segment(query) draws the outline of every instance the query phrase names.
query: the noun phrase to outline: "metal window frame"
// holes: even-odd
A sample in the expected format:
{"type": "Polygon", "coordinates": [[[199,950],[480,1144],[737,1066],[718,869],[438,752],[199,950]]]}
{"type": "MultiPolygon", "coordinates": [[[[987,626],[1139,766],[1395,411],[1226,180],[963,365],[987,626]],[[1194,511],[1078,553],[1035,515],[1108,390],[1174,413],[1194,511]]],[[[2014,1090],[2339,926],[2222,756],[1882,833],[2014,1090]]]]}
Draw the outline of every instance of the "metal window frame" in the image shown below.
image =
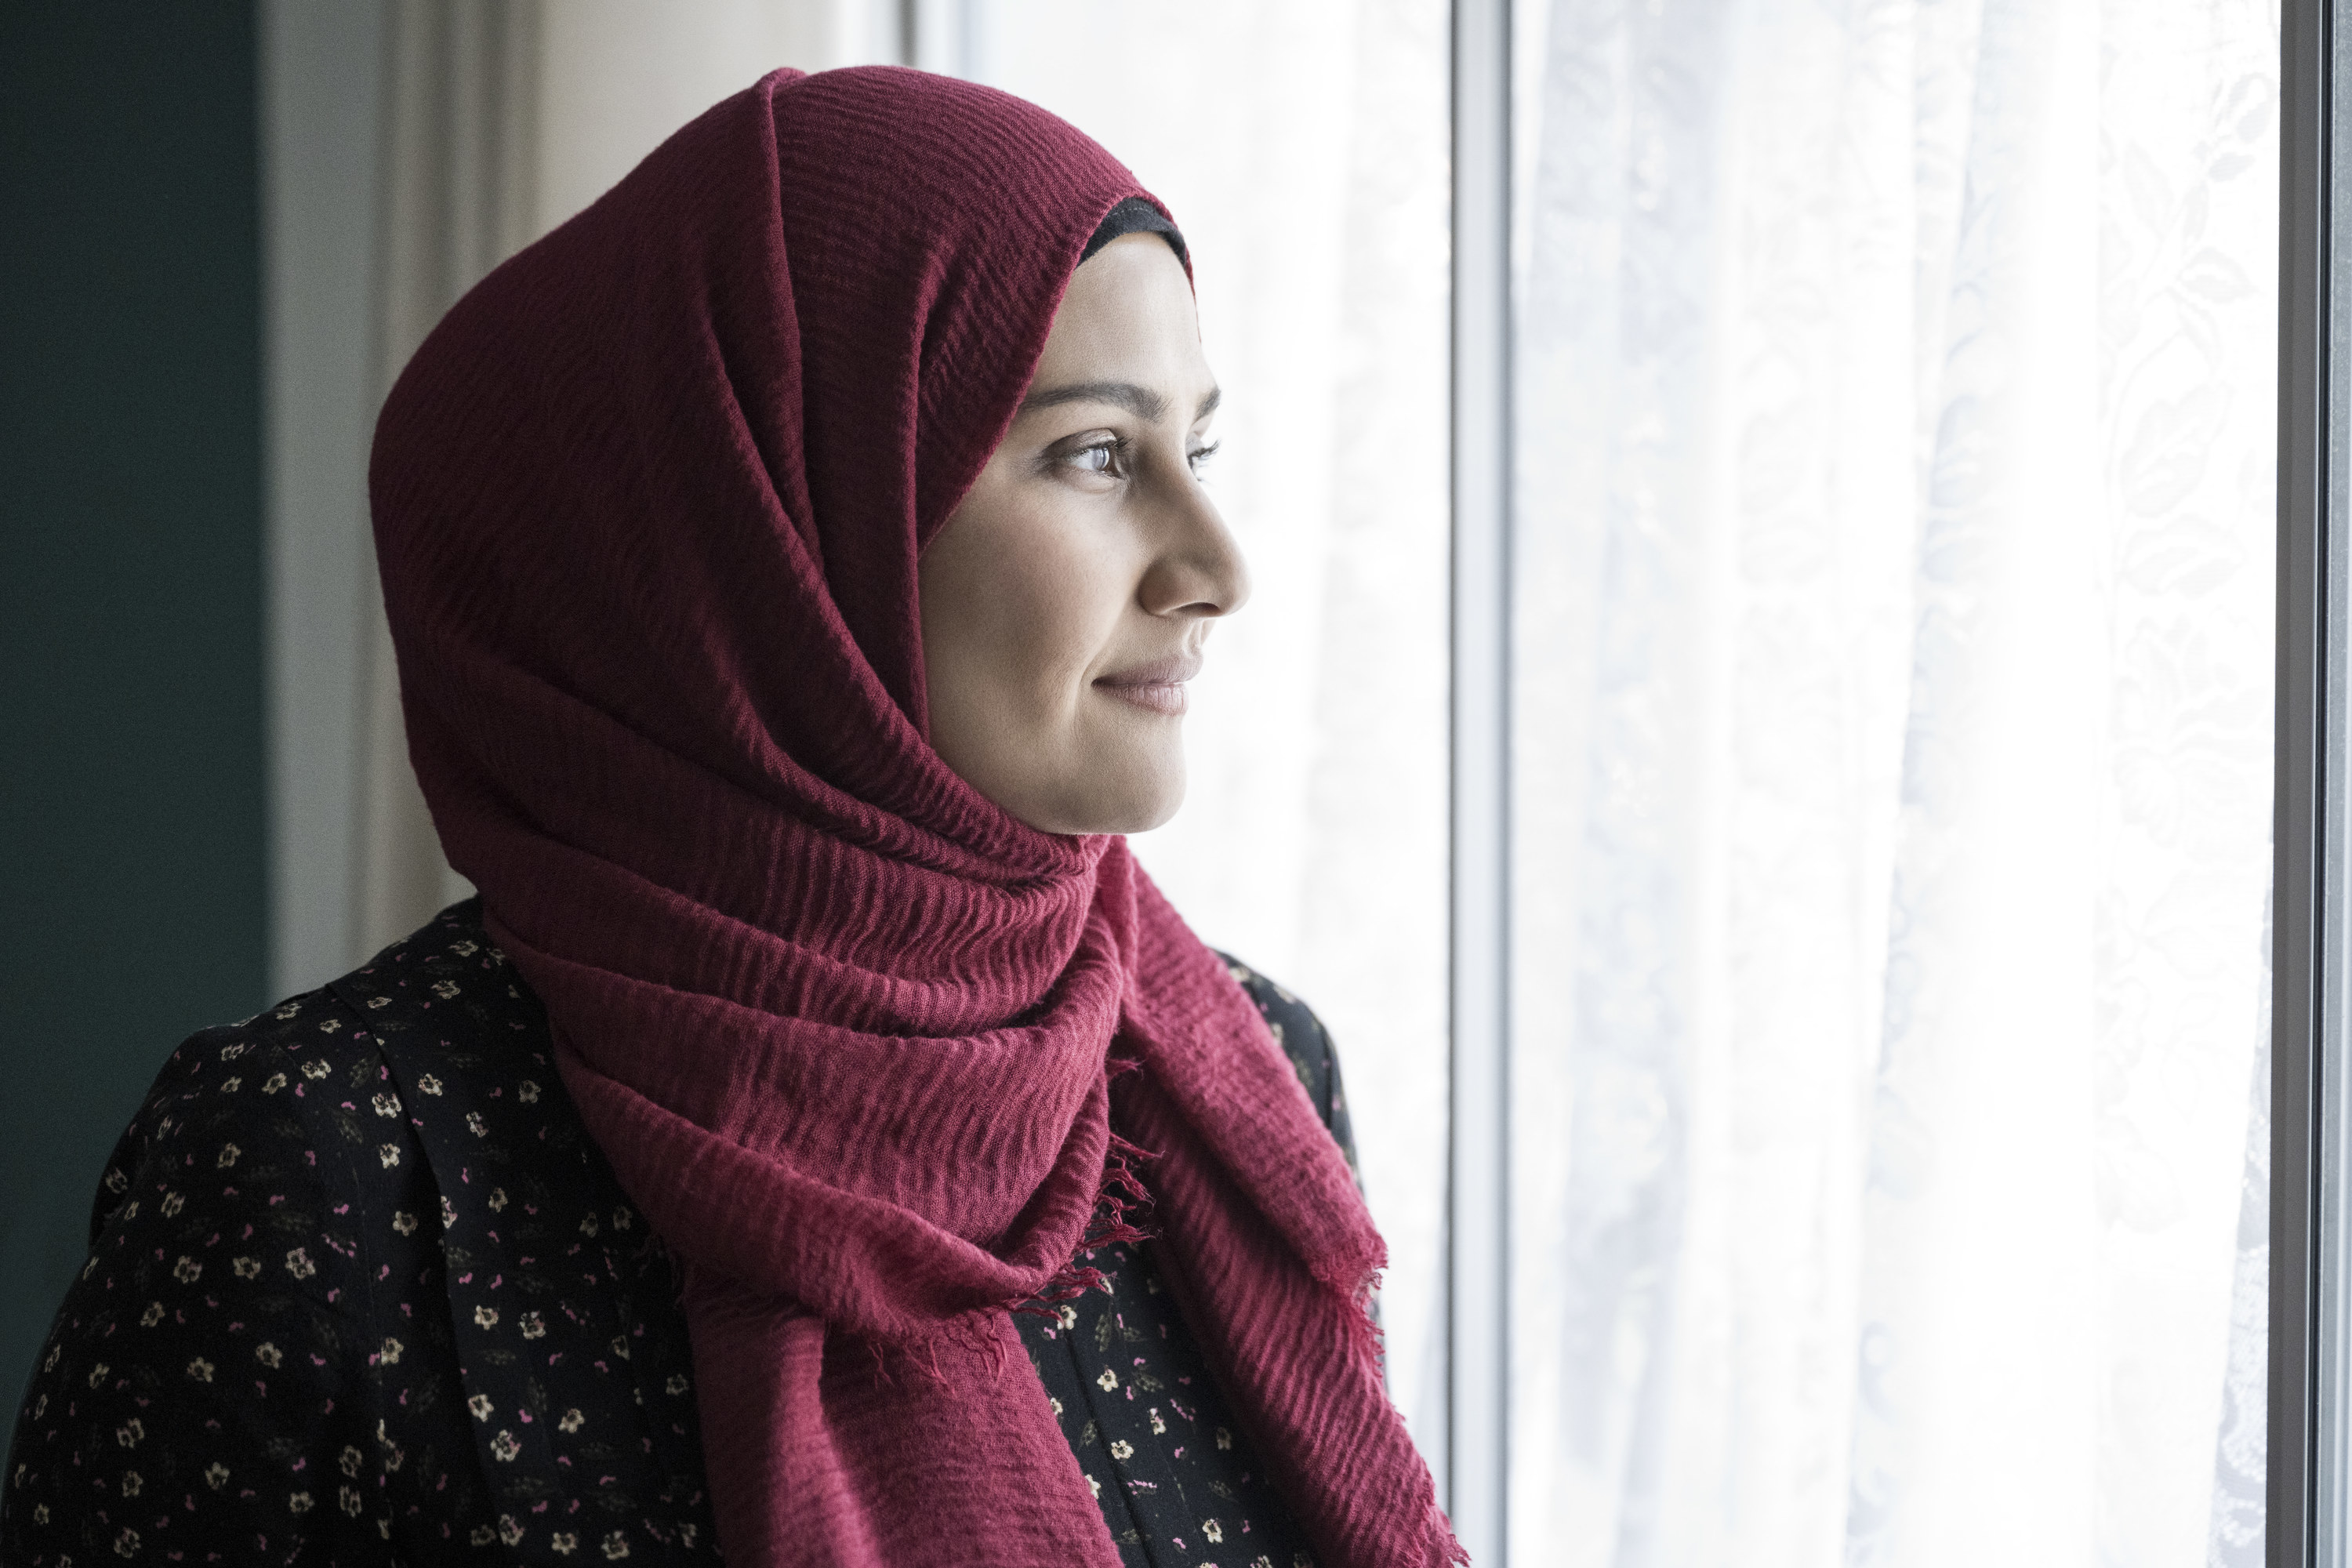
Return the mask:
{"type": "Polygon", "coordinates": [[[2342,0],[2284,0],[2281,11],[2278,511],[2269,1296],[2269,1371],[2264,1551],[2271,1568],[2317,1568],[2347,1563],[2346,1291],[2342,1253],[2347,1121],[2343,1064],[2347,937],[2346,725],[2347,700],[2347,311],[2332,289],[2332,276],[2352,259],[2352,200],[2346,199],[2352,107],[2345,104],[2347,30],[2336,25],[2342,0]]]}
{"type": "Polygon", "coordinates": [[[1450,1111],[1444,1433],[1431,1456],[1458,1539],[1475,1563],[1498,1568],[1507,1554],[1508,1358],[1511,590],[1510,0],[1454,0],[1451,21],[1452,168],[1450,880],[1450,1111]]]}

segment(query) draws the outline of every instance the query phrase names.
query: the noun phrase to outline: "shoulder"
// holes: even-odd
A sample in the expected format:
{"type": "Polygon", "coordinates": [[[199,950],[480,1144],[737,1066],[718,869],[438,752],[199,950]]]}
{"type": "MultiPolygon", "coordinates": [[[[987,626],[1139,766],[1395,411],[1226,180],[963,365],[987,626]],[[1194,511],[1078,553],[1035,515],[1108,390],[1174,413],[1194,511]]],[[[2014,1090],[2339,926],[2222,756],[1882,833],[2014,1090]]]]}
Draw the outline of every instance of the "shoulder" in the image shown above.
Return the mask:
{"type": "Polygon", "coordinates": [[[1293,1067],[1314,1106],[1353,1164],[1355,1153],[1336,1047],[1326,1026],[1307,1004],[1278,983],[1231,955],[1219,951],[1217,954],[1256,1008],[1276,1043],[1293,1067]]]}

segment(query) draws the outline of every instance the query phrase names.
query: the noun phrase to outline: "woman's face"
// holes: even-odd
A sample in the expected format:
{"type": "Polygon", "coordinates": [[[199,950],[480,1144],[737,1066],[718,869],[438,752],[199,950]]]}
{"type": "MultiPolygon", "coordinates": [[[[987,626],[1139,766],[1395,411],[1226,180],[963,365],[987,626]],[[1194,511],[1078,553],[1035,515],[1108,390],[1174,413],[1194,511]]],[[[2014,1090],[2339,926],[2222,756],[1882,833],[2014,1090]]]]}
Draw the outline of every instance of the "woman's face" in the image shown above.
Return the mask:
{"type": "Polygon", "coordinates": [[[919,562],[919,608],[932,746],[962,778],[1022,821],[1045,832],[1076,834],[1140,831],[1164,823],[1181,804],[1185,781],[1180,732],[1187,689],[1212,624],[1247,598],[1248,574],[1235,543],[1198,480],[1218,391],[1201,352],[1193,298],[1181,265],[1160,236],[1137,233],[1114,241],[1077,268],[1048,335],[1031,388],[1003,442],[919,562]]]}

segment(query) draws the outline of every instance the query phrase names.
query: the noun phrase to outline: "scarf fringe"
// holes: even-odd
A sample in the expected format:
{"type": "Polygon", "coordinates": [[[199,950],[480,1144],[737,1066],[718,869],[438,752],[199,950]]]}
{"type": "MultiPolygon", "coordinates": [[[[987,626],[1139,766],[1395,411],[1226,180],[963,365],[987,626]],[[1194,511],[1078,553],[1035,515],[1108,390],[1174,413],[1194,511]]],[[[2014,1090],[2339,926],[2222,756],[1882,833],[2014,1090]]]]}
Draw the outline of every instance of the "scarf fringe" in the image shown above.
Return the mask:
{"type": "Polygon", "coordinates": [[[1139,1244],[1152,1239],[1154,1234],[1130,1220],[1129,1210],[1149,1210],[1153,1199],[1136,1171],[1137,1163],[1156,1159],[1158,1154],[1109,1131],[1103,1174],[1095,1209],[1070,1260],[1036,1295],[1013,1310],[1035,1315],[1056,1318],[1055,1307],[1105,1284],[1101,1269],[1079,1261],[1102,1247],[1117,1244],[1139,1244]]]}

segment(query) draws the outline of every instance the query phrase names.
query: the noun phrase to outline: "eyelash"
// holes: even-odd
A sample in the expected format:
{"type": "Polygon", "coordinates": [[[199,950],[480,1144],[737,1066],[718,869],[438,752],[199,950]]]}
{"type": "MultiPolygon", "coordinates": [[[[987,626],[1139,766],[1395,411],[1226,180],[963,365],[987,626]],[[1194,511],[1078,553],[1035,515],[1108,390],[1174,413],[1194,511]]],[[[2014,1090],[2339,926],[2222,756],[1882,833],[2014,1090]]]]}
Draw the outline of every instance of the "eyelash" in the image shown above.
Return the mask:
{"type": "MultiPolygon", "coordinates": [[[[1123,470],[1133,451],[1133,444],[1123,437],[1093,442],[1065,454],[1058,462],[1087,472],[1118,474],[1123,470]],[[1097,451],[1108,452],[1113,461],[1101,468],[1086,468],[1076,461],[1082,457],[1097,451]]],[[[1209,443],[1188,452],[1188,464],[1196,477],[1203,467],[1221,448],[1222,441],[1209,443]]]]}

